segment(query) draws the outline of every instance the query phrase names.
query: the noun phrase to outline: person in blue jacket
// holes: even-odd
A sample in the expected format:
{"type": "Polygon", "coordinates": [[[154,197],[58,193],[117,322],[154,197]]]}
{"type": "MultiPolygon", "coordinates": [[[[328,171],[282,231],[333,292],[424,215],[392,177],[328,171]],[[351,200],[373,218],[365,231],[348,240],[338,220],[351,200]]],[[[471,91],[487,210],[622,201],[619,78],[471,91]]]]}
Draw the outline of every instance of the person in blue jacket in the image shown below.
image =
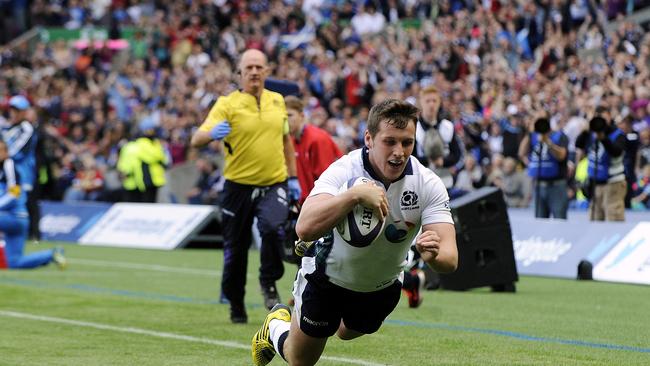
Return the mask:
{"type": "Polygon", "coordinates": [[[54,262],[62,269],[66,267],[66,261],[61,248],[40,251],[28,254],[24,254],[25,241],[28,234],[29,217],[26,206],[26,195],[20,184],[20,174],[17,170],[13,160],[9,156],[7,144],[0,140],[0,231],[4,237],[4,255],[8,269],[25,269],[38,267],[54,262]]]}
{"type": "Polygon", "coordinates": [[[535,120],[531,127],[531,132],[523,138],[519,148],[520,159],[527,165],[528,174],[535,182],[535,217],[542,218],[552,218],[566,219],[568,207],[567,181],[568,137],[560,130],[553,131],[548,118],[542,117],[535,120]]]}
{"type": "Polygon", "coordinates": [[[9,156],[13,160],[16,169],[19,173],[21,177],[21,188],[24,192],[27,198],[27,202],[26,206],[29,214],[29,219],[32,220],[30,229],[34,238],[38,239],[38,221],[40,217],[38,206],[37,198],[34,193],[35,182],[36,178],[36,156],[37,134],[28,116],[30,111],[31,105],[27,98],[22,95],[15,95],[9,99],[9,125],[2,129],[2,138],[7,144],[9,156]]]}

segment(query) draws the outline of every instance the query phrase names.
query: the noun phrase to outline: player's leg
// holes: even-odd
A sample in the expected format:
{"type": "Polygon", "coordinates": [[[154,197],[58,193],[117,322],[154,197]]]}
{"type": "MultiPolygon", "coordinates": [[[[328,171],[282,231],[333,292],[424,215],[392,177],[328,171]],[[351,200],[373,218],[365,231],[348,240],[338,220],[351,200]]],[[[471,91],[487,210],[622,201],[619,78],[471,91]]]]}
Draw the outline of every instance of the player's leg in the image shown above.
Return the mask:
{"type": "MultiPolygon", "coordinates": [[[[339,292],[339,288],[326,282],[318,281],[310,282],[305,276],[305,272],[301,268],[294,284],[294,291],[295,305],[290,322],[282,319],[268,319],[268,343],[260,339],[259,335],[265,333],[264,324],[253,340],[253,359],[256,365],[266,365],[277,352],[292,365],[314,365],[320,357],[329,337],[335,333],[341,321],[340,310],[340,302],[342,298],[339,292]],[[273,346],[273,354],[267,351],[273,346]]],[[[305,260],[313,260],[312,257],[305,260]]]]}
{"type": "Polygon", "coordinates": [[[549,189],[548,199],[550,210],[552,214],[554,219],[566,219],[567,217],[568,202],[567,187],[566,183],[563,182],[557,183],[552,186],[548,187],[549,189]]]}
{"type": "Polygon", "coordinates": [[[605,210],[603,205],[604,201],[604,197],[605,185],[595,185],[593,195],[591,199],[592,200],[589,207],[590,213],[590,220],[595,221],[605,221],[605,210]]]}
{"type": "Polygon", "coordinates": [[[258,219],[258,227],[262,240],[260,251],[260,270],[259,279],[265,302],[265,306],[269,309],[281,302],[280,297],[277,292],[276,283],[284,274],[284,266],[282,261],[283,251],[283,246],[287,235],[284,231],[289,211],[288,212],[287,192],[286,183],[283,182],[272,186],[261,196],[255,201],[255,214],[258,219]]]}
{"type": "Polygon", "coordinates": [[[284,347],[283,351],[285,360],[291,365],[307,365],[311,366],[316,364],[320,358],[323,352],[329,337],[311,337],[301,330],[298,317],[294,316],[292,320],[290,330],[287,339],[284,343],[284,347]]]}
{"type": "Polygon", "coordinates": [[[47,264],[52,261],[53,255],[53,250],[46,250],[23,255],[25,242],[28,234],[28,227],[29,223],[27,218],[19,218],[7,213],[0,213],[0,231],[4,232],[5,240],[5,252],[7,264],[9,268],[20,269],[25,269],[38,267],[47,264]]]}
{"type": "Polygon", "coordinates": [[[405,270],[404,273],[404,279],[402,283],[402,287],[404,292],[407,296],[408,302],[410,308],[416,308],[420,306],[423,300],[422,294],[424,289],[426,279],[425,276],[424,271],[416,267],[415,267],[409,271],[405,270]]]}
{"type": "Polygon", "coordinates": [[[252,191],[249,187],[226,181],[222,195],[222,223],[224,243],[224,263],[222,281],[222,290],[226,298],[230,301],[231,321],[235,323],[247,323],[247,315],[245,310],[244,301],[248,255],[248,250],[251,240],[251,228],[253,217],[253,210],[250,195],[252,191]]]}
{"type": "Polygon", "coordinates": [[[354,292],[350,291],[346,298],[346,306],[342,308],[343,314],[342,320],[343,324],[338,330],[337,335],[342,339],[352,339],[364,334],[371,334],[375,332],[379,329],[386,318],[395,308],[399,302],[402,284],[396,280],[393,284],[388,287],[378,291],[367,293],[354,292]]]}

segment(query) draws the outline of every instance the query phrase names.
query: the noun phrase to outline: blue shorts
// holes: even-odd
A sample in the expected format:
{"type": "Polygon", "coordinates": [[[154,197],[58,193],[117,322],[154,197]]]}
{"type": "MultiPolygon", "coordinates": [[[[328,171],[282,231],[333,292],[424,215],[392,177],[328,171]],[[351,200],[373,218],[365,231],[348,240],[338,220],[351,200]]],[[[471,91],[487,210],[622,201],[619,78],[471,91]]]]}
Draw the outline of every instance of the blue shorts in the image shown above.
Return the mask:
{"type": "Polygon", "coordinates": [[[349,290],[336,285],[313,274],[305,274],[302,268],[298,273],[294,286],[293,293],[295,300],[294,314],[299,317],[299,324],[302,331],[311,337],[322,338],[330,337],[336,333],[342,320],[347,328],[361,333],[368,334],[376,332],[381,326],[386,317],[393,311],[399,302],[401,291],[401,283],[397,280],[391,285],[379,291],[365,293],[349,290]]]}

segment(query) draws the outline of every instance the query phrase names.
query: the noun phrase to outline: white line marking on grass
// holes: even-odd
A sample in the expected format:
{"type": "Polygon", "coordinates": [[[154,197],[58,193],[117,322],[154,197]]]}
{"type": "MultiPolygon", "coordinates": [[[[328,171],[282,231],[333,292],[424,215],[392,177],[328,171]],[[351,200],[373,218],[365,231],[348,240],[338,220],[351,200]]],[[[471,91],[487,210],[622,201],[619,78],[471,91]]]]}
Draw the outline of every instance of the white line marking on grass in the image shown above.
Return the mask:
{"type": "Polygon", "coordinates": [[[156,271],[162,272],[203,275],[213,277],[221,277],[221,271],[198,269],[186,268],[147,264],[125,262],[107,261],[87,259],[80,259],[70,258],[67,260],[71,263],[77,263],[83,265],[119,268],[156,271]]]}
{"type": "MultiPolygon", "coordinates": [[[[88,322],[68,319],[17,312],[0,310],[0,316],[63,324],[82,327],[126,333],[145,335],[161,338],[180,340],[197,343],[201,343],[250,351],[250,345],[246,345],[235,342],[226,341],[183,335],[179,334],[155,331],[131,327],[121,327],[98,323],[88,322]]],[[[322,356],[321,359],[365,366],[381,366],[382,364],[356,359],[343,358],[339,357],[322,356]]]]}

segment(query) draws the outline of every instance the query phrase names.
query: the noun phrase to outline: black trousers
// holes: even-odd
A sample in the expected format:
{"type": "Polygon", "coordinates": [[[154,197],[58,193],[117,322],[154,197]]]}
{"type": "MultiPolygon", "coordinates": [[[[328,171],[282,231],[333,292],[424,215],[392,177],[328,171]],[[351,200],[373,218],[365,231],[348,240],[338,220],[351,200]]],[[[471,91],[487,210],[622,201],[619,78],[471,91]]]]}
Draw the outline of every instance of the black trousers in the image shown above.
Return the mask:
{"type": "Polygon", "coordinates": [[[39,225],[40,221],[40,208],[38,202],[38,197],[39,195],[37,191],[33,190],[28,192],[27,193],[27,208],[29,216],[29,238],[33,240],[40,240],[41,237],[39,225]]]}
{"type": "Polygon", "coordinates": [[[137,189],[133,190],[124,190],[122,196],[123,196],[122,200],[125,202],[144,203],[155,203],[157,197],[158,187],[150,187],[152,188],[147,188],[147,190],[143,192],[137,189]]]}
{"type": "Polygon", "coordinates": [[[287,187],[286,181],[267,187],[260,187],[244,185],[230,181],[226,181],[221,195],[222,223],[224,242],[224,263],[222,281],[222,287],[223,293],[234,306],[243,306],[245,291],[248,257],[248,252],[252,239],[251,229],[254,217],[257,217],[261,240],[259,280],[261,286],[266,287],[272,285],[284,275],[284,269],[282,258],[283,242],[287,236],[284,227],[288,216],[287,187]]]}

